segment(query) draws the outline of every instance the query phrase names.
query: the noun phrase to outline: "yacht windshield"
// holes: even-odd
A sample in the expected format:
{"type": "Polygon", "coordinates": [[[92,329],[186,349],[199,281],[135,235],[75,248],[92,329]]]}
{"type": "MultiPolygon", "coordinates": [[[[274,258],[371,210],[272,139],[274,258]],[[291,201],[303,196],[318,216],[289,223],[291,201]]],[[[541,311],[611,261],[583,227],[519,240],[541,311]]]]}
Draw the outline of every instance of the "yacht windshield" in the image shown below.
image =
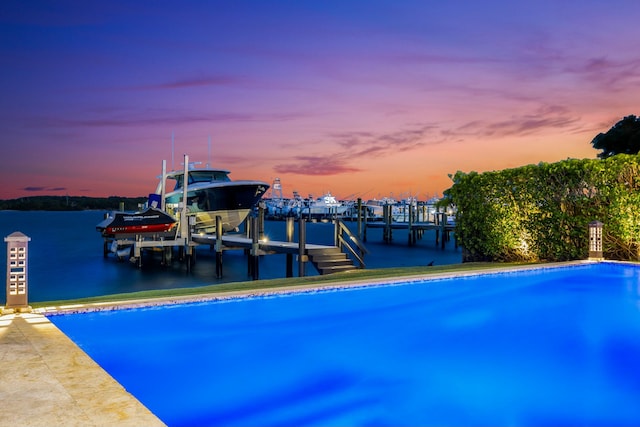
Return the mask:
{"type": "MultiPolygon", "coordinates": [[[[198,183],[221,182],[227,182],[231,181],[229,177],[227,172],[223,171],[189,171],[188,178],[189,184],[198,183]]],[[[183,187],[183,175],[175,176],[176,182],[174,189],[175,190],[183,187]]]]}

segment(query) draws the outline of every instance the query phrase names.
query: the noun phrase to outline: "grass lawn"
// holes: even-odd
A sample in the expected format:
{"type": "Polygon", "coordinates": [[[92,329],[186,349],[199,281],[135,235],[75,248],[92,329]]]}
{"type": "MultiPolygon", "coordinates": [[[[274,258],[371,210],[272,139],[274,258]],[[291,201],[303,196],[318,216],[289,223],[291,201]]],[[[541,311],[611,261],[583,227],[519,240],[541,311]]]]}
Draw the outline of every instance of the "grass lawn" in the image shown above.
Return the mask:
{"type": "Polygon", "coordinates": [[[31,303],[32,308],[54,307],[97,304],[130,302],[142,300],[193,297],[221,294],[243,294],[262,291],[283,290],[308,287],[337,286],[344,284],[382,282],[389,280],[400,280],[438,274],[445,274],[466,273],[491,269],[506,269],[530,264],[514,263],[466,263],[439,266],[372,269],[366,269],[328,275],[235,282],[188,288],[167,289],[125,293],[69,300],[65,300],[31,303]]]}

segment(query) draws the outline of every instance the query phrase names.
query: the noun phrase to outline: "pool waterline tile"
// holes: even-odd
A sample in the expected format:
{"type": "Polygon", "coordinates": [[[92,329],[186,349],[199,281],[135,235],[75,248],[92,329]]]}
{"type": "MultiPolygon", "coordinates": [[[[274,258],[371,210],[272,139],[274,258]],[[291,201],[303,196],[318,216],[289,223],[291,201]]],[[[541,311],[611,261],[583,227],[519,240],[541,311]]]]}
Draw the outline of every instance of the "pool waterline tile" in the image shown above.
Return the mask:
{"type": "Polygon", "coordinates": [[[296,286],[288,286],[266,289],[253,289],[214,293],[205,293],[193,295],[129,300],[68,305],[51,306],[34,309],[33,312],[49,316],[60,314],[70,314],[90,312],[140,308],[189,303],[194,303],[269,296],[274,296],[293,293],[337,290],[345,288],[352,288],[374,286],[447,279],[458,277],[465,277],[489,274],[503,273],[552,268],[559,268],[591,264],[602,262],[618,262],[616,261],[601,261],[580,260],[566,262],[500,267],[471,271],[425,274],[410,276],[402,276],[395,278],[348,280],[332,283],[312,283],[296,286]]]}

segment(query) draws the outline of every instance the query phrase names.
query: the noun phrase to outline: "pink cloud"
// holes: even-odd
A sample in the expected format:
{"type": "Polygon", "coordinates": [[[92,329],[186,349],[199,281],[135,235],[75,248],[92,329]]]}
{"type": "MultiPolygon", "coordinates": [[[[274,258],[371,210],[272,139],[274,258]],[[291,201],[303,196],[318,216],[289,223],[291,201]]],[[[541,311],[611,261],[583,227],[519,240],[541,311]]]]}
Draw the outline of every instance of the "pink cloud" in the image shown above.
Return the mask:
{"type": "Polygon", "coordinates": [[[176,125],[200,123],[241,122],[268,122],[275,121],[279,122],[293,120],[304,116],[299,113],[285,113],[281,114],[263,113],[236,113],[232,112],[218,113],[208,113],[196,114],[176,111],[146,110],[137,112],[125,111],[106,113],[86,114],[85,118],[75,116],[73,119],[53,116],[29,118],[22,119],[25,123],[45,127],[134,127],[139,126],[176,125]]]}
{"type": "Polygon", "coordinates": [[[56,192],[65,191],[68,189],[65,187],[56,187],[36,186],[28,186],[21,189],[28,192],[41,192],[45,191],[50,192],[56,192]]]}
{"type": "Polygon", "coordinates": [[[167,90],[180,89],[196,87],[221,86],[228,86],[237,85],[242,83],[246,83],[246,79],[239,76],[224,76],[219,76],[199,77],[176,80],[157,84],[139,86],[126,89],[145,90],[167,90]]]}
{"type": "Polygon", "coordinates": [[[569,111],[565,108],[560,106],[546,106],[538,109],[528,114],[514,115],[505,120],[489,121],[474,121],[468,122],[455,129],[443,131],[443,135],[450,136],[479,136],[484,137],[491,136],[500,137],[529,135],[554,129],[559,130],[574,131],[581,126],[579,118],[570,115],[569,111]]]}
{"type": "Polygon", "coordinates": [[[359,172],[360,169],[348,165],[348,161],[338,156],[328,154],[323,156],[295,156],[293,159],[296,163],[283,164],[274,166],[274,170],[278,173],[290,173],[304,175],[322,176],[323,175],[334,175],[348,173],[359,172]]]}
{"type": "Polygon", "coordinates": [[[408,129],[400,129],[394,132],[378,134],[370,132],[349,132],[335,133],[330,135],[340,146],[358,156],[378,156],[389,152],[408,151],[424,145],[426,136],[435,129],[435,125],[428,124],[408,129]]]}
{"type": "Polygon", "coordinates": [[[293,163],[275,165],[274,170],[278,173],[292,173],[304,175],[335,175],[363,171],[360,167],[350,165],[354,161],[363,161],[369,158],[377,158],[399,152],[403,152],[417,149],[425,145],[424,137],[435,128],[431,125],[425,125],[416,128],[400,130],[396,132],[377,134],[370,132],[358,131],[337,133],[329,135],[341,149],[326,154],[313,156],[293,156],[293,163]]]}
{"type": "Polygon", "coordinates": [[[567,67],[567,72],[582,76],[589,81],[599,86],[615,92],[627,90],[631,87],[640,88],[640,57],[623,61],[610,59],[606,57],[595,57],[588,58],[581,62],[567,67]]]}

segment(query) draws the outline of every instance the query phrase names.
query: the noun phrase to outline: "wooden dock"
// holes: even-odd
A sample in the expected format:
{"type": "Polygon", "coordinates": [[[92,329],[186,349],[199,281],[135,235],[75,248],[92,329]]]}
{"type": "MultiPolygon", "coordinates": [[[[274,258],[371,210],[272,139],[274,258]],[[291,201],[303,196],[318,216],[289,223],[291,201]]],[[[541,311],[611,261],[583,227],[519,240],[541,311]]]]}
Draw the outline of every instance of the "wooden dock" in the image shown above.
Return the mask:
{"type": "MultiPolygon", "coordinates": [[[[286,218],[286,241],[275,241],[264,238],[264,210],[260,208],[257,215],[247,218],[245,224],[246,234],[193,234],[184,220],[174,233],[148,233],[121,235],[105,237],[104,246],[104,256],[114,252],[121,258],[126,258],[142,268],[143,252],[160,252],[162,256],[162,264],[170,265],[177,249],[179,259],[186,262],[188,272],[195,263],[196,246],[207,245],[216,251],[216,278],[223,278],[223,251],[228,250],[244,250],[248,257],[248,272],[253,279],[258,279],[259,256],[271,254],[287,254],[286,277],[293,277],[293,261],[295,256],[298,263],[298,276],[304,276],[306,263],[310,262],[321,275],[365,267],[364,256],[368,252],[364,244],[367,240],[367,229],[383,229],[383,242],[390,243],[393,239],[393,230],[407,230],[407,239],[410,246],[414,245],[423,235],[425,231],[435,230],[436,245],[440,242],[443,249],[456,225],[448,223],[445,213],[438,213],[433,216],[434,221],[417,221],[421,216],[410,209],[405,221],[392,221],[390,205],[385,211],[383,221],[367,221],[366,214],[357,218],[357,232],[352,232],[340,219],[334,218],[334,246],[306,243],[306,219],[286,218]],[[298,242],[293,242],[295,222],[298,227],[298,242]]],[[[217,223],[216,229],[221,230],[223,225],[217,223]]]]}
{"type": "MultiPolygon", "coordinates": [[[[216,251],[216,278],[222,278],[223,252],[227,250],[242,249],[248,254],[248,267],[250,275],[255,279],[259,279],[258,266],[258,256],[272,254],[287,254],[287,277],[293,277],[293,256],[297,255],[299,276],[305,276],[305,263],[310,262],[321,275],[360,268],[365,268],[364,257],[366,250],[363,243],[340,221],[335,221],[335,246],[306,243],[306,220],[298,220],[298,242],[293,242],[293,217],[287,223],[287,241],[275,241],[267,239],[260,239],[261,229],[259,217],[251,217],[247,223],[248,229],[247,234],[193,234],[187,231],[182,238],[179,230],[175,235],[157,233],[118,235],[104,239],[104,257],[112,252],[128,258],[139,267],[142,267],[143,251],[161,252],[163,264],[170,265],[174,256],[174,248],[178,250],[178,259],[185,260],[189,271],[195,262],[195,246],[207,245],[216,251]]],[[[221,223],[215,228],[222,230],[221,223]]]]}
{"type": "MultiPolygon", "coordinates": [[[[410,246],[414,245],[417,241],[417,239],[421,239],[425,231],[430,231],[435,230],[435,234],[436,244],[440,243],[441,247],[444,248],[446,242],[450,240],[450,235],[455,229],[455,224],[443,222],[438,223],[430,222],[419,222],[415,223],[409,222],[366,222],[364,229],[363,241],[367,242],[366,231],[367,228],[378,229],[383,229],[383,241],[389,244],[393,239],[393,230],[407,230],[408,242],[410,246]]],[[[457,249],[457,240],[456,247],[457,249]]]]}
{"type": "Polygon", "coordinates": [[[435,230],[435,234],[436,244],[441,241],[441,246],[444,250],[446,241],[450,240],[451,233],[455,231],[455,224],[448,221],[447,213],[439,211],[428,213],[425,206],[415,206],[411,204],[406,205],[402,217],[402,221],[393,220],[393,204],[383,205],[383,212],[381,220],[371,221],[367,216],[367,210],[363,208],[362,201],[358,198],[357,207],[357,215],[355,219],[358,223],[357,230],[357,235],[361,238],[363,242],[367,242],[367,229],[372,228],[383,229],[383,242],[390,243],[393,239],[393,230],[407,230],[407,238],[409,246],[414,245],[418,239],[421,239],[425,231],[435,230]]]}
{"type": "MultiPolygon", "coordinates": [[[[287,277],[293,277],[293,255],[297,256],[298,262],[298,269],[304,276],[304,263],[311,262],[321,275],[342,271],[348,271],[358,268],[350,258],[339,247],[335,246],[312,244],[305,244],[301,247],[300,242],[275,241],[266,239],[259,239],[256,244],[251,238],[240,235],[222,235],[222,250],[228,250],[241,249],[250,254],[249,263],[249,270],[256,269],[257,265],[251,266],[251,253],[255,252],[254,257],[272,254],[287,254],[287,277]]],[[[192,240],[201,245],[207,245],[216,249],[217,237],[213,235],[193,235],[192,240]]]]}
{"type": "MultiPolygon", "coordinates": [[[[274,241],[265,239],[259,239],[258,242],[259,255],[265,255],[274,253],[295,254],[299,254],[299,242],[274,241]]],[[[253,245],[252,239],[243,235],[229,234],[222,235],[222,244],[224,248],[229,250],[236,249],[251,249],[253,245]]],[[[218,238],[214,235],[208,234],[206,235],[193,235],[192,240],[201,245],[209,245],[215,247],[218,238]]],[[[307,250],[312,249],[320,249],[333,248],[334,246],[311,244],[306,244],[305,247],[307,250]]]]}

